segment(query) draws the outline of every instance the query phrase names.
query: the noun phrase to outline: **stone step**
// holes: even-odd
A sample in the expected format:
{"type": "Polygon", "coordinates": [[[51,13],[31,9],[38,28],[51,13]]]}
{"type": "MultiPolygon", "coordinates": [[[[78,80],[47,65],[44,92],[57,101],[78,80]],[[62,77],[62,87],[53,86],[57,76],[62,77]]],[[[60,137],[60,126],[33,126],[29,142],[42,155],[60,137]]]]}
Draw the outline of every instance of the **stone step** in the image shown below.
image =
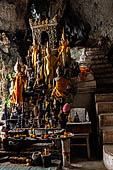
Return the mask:
{"type": "Polygon", "coordinates": [[[99,116],[99,128],[102,129],[106,126],[113,126],[113,113],[100,113],[99,116]]]}
{"type": "Polygon", "coordinates": [[[96,112],[98,115],[102,113],[113,113],[113,102],[99,102],[97,103],[96,104],[96,112]]]}
{"type": "Polygon", "coordinates": [[[84,81],[78,82],[77,87],[80,88],[96,88],[96,81],[94,80],[90,81],[84,81]]]}
{"type": "Polygon", "coordinates": [[[105,126],[104,128],[103,126],[102,132],[105,131],[113,131],[113,126],[105,126]]]}
{"type": "Polygon", "coordinates": [[[113,84],[113,78],[108,78],[110,79],[104,78],[106,79],[102,78],[101,79],[97,79],[96,82],[97,86],[99,86],[103,85],[101,86],[106,85],[113,84]]]}
{"type": "Polygon", "coordinates": [[[102,51],[98,50],[92,51],[94,50],[86,50],[86,55],[89,56],[105,56],[105,53],[102,51]]]}
{"type": "Polygon", "coordinates": [[[107,94],[96,94],[95,97],[95,102],[112,102],[113,100],[113,93],[109,93],[107,94]]]}
{"type": "Polygon", "coordinates": [[[113,145],[103,145],[103,160],[105,167],[109,170],[113,170],[113,145]]]}
{"type": "Polygon", "coordinates": [[[86,47],[82,46],[81,48],[81,46],[77,46],[78,50],[82,50],[81,49],[85,48],[85,51],[88,52],[97,52],[95,51],[100,52],[102,53],[104,51],[97,47],[86,47]]]}
{"type": "Polygon", "coordinates": [[[90,67],[94,70],[95,69],[99,69],[102,68],[100,69],[112,68],[112,64],[108,63],[106,64],[99,64],[93,65],[90,67]]]}
{"type": "Polygon", "coordinates": [[[92,93],[96,92],[96,88],[77,88],[77,93],[79,93],[80,95],[80,93],[84,94],[88,93],[92,93]]]}
{"type": "MultiPolygon", "coordinates": [[[[111,82],[105,83],[98,83],[97,81],[96,86],[97,84],[97,89],[95,90],[99,91],[97,90],[101,90],[101,94],[105,93],[106,94],[106,90],[108,90],[107,94],[108,93],[109,95],[109,93],[113,93],[113,83],[112,82],[110,83],[111,82]],[[105,91],[105,92],[103,91],[104,89],[105,91]],[[103,90],[102,91],[102,89],[103,89],[103,90]]],[[[102,79],[101,78],[101,80],[102,80],[102,79]]],[[[98,95],[98,92],[97,93],[98,95]]],[[[100,94],[100,93],[99,92],[99,94],[100,94]]]]}
{"type": "Polygon", "coordinates": [[[107,93],[105,94],[110,93],[112,93],[113,91],[113,87],[111,87],[107,88],[109,87],[100,88],[102,87],[98,88],[97,86],[96,93],[100,94],[103,93],[107,93]]]}
{"type": "Polygon", "coordinates": [[[110,73],[108,74],[113,73],[113,67],[109,67],[104,69],[100,68],[92,69],[94,73],[94,75],[99,74],[105,74],[110,73]]]}
{"type": "Polygon", "coordinates": [[[113,125],[111,128],[107,129],[107,128],[103,130],[102,129],[103,139],[103,144],[113,144],[113,125]]]}
{"type": "Polygon", "coordinates": [[[108,64],[108,59],[100,59],[102,60],[98,59],[100,60],[90,60],[91,62],[91,68],[93,65],[100,64],[108,64]]]}
{"type": "MultiPolygon", "coordinates": [[[[95,47],[91,47],[93,48],[87,47],[84,49],[87,51],[96,51],[103,52],[103,50],[99,49],[101,48],[95,47]]],[[[81,48],[81,47],[80,46],[80,48],[81,48]]],[[[83,47],[82,46],[82,48],[83,48],[83,47]]]]}
{"type": "Polygon", "coordinates": [[[106,73],[108,74],[104,73],[106,74],[97,74],[94,76],[96,80],[99,79],[109,78],[113,78],[113,73],[106,73]]]}
{"type": "Polygon", "coordinates": [[[2,149],[0,149],[0,158],[4,157],[9,156],[7,153],[7,151],[5,151],[2,149]]]}
{"type": "Polygon", "coordinates": [[[108,60],[108,56],[100,55],[88,55],[88,57],[89,57],[91,61],[104,60],[108,60]]]}
{"type": "Polygon", "coordinates": [[[0,163],[4,163],[9,161],[9,157],[8,156],[0,158],[0,163]]]}

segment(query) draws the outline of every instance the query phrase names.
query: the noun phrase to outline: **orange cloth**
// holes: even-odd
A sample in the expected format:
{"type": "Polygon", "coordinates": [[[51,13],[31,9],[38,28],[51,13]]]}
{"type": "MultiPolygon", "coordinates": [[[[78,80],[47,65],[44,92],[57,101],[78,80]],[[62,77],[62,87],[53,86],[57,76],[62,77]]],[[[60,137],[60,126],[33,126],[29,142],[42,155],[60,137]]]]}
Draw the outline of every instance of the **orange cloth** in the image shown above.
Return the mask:
{"type": "Polygon", "coordinates": [[[14,79],[13,82],[14,80],[14,87],[13,92],[11,98],[11,102],[18,104],[16,103],[21,104],[22,104],[23,100],[23,94],[22,96],[23,92],[23,89],[25,85],[26,80],[25,76],[24,76],[20,73],[18,73],[14,79]]]}
{"type": "Polygon", "coordinates": [[[52,96],[59,97],[64,97],[68,96],[67,87],[70,86],[70,80],[65,79],[62,77],[60,77],[56,82],[56,87],[53,89],[52,96]]]}
{"type": "Polygon", "coordinates": [[[89,72],[93,74],[92,69],[89,67],[80,67],[81,74],[80,75],[81,80],[86,80],[87,74],[87,72],[89,72]]]}

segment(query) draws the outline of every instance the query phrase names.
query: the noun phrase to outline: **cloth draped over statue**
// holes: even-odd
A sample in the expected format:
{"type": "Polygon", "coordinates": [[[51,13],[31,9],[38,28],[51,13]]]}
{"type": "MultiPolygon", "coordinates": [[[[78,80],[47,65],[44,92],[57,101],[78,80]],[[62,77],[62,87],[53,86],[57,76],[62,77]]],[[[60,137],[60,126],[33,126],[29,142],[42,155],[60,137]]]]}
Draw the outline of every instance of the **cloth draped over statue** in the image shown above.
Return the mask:
{"type": "Polygon", "coordinates": [[[23,100],[23,90],[25,86],[26,82],[26,77],[20,73],[19,73],[14,77],[16,78],[13,78],[14,87],[13,92],[11,98],[11,102],[14,103],[22,104],[23,100]]]}
{"type": "Polygon", "coordinates": [[[87,76],[87,74],[89,71],[92,75],[93,73],[93,72],[91,68],[92,67],[80,67],[80,76],[81,80],[85,81],[87,76]]]}
{"type": "Polygon", "coordinates": [[[68,41],[66,40],[64,41],[63,41],[61,46],[58,48],[58,52],[60,57],[61,62],[64,66],[65,63],[70,61],[70,47],[68,45],[68,41]]]}
{"type": "Polygon", "coordinates": [[[56,85],[54,89],[53,88],[52,96],[59,98],[60,97],[65,97],[69,95],[68,88],[68,86],[69,88],[71,84],[70,80],[68,80],[62,77],[61,77],[56,81],[56,85]]]}
{"type": "Polygon", "coordinates": [[[46,56],[44,59],[44,69],[45,81],[47,84],[49,78],[50,81],[53,81],[54,76],[55,68],[57,65],[57,63],[59,58],[58,57],[49,55],[50,56],[46,56]]]}

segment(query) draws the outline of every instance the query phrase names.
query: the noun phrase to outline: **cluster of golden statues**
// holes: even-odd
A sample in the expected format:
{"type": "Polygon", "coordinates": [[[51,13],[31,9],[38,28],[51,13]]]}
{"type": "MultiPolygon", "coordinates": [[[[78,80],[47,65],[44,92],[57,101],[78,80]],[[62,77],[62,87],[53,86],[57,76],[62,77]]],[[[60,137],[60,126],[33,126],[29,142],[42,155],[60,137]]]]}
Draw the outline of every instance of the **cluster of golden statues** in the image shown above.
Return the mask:
{"type": "MultiPolygon", "coordinates": [[[[36,38],[34,35],[33,41],[33,45],[28,51],[28,55],[29,59],[27,68],[28,67],[30,67],[30,63],[34,74],[35,80],[33,86],[32,84],[33,88],[34,88],[43,82],[43,83],[49,87],[50,84],[53,89],[52,96],[57,97],[55,98],[64,97],[68,95],[68,90],[67,90],[70,85],[70,81],[62,76],[58,74],[58,70],[56,73],[57,68],[61,68],[61,67],[65,66],[66,62],[69,63],[70,61],[70,51],[69,42],[65,39],[64,32],[64,30],[62,34],[61,44],[59,48],[58,49],[58,55],[57,57],[53,55],[52,56],[51,50],[49,47],[49,42],[47,42],[47,44],[45,52],[45,56],[43,55],[42,54],[39,46],[36,40],[36,38]],[[56,77],[56,81],[55,78],[55,76],[56,77]],[[54,82],[55,79],[55,83],[54,82]]],[[[21,65],[18,60],[16,64],[17,69],[16,72],[15,77],[13,77],[13,92],[11,96],[11,102],[15,103],[22,104],[23,100],[23,89],[27,86],[27,82],[29,78],[26,74],[25,76],[25,69],[23,73],[21,70],[21,65]]]]}

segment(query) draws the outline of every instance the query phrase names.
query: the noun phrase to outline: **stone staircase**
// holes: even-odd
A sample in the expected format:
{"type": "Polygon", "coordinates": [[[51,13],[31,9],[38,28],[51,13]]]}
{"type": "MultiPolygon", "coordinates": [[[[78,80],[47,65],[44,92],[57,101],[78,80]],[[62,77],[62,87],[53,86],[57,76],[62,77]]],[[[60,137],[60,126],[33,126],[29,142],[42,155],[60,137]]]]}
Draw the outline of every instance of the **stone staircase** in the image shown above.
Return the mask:
{"type": "Polygon", "coordinates": [[[113,92],[113,67],[111,63],[109,62],[108,57],[109,56],[106,56],[104,52],[98,48],[87,48],[86,51],[86,55],[89,57],[87,57],[89,61],[91,67],[94,73],[94,75],[96,82],[96,93],[109,93],[113,92]]]}
{"type": "Polygon", "coordinates": [[[113,66],[109,61],[108,57],[104,54],[105,53],[97,48],[93,49],[90,49],[86,50],[86,53],[90,61],[90,64],[93,71],[96,82],[96,93],[95,98],[96,108],[96,112],[98,123],[97,121],[98,127],[98,135],[99,141],[102,147],[103,153],[103,159],[105,166],[108,170],[113,170],[113,66]]]}
{"type": "Polygon", "coordinates": [[[105,165],[108,170],[113,170],[113,93],[104,94],[96,94],[95,97],[96,107],[96,111],[98,123],[98,135],[100,140],[103,147],[103,160],[105,165]]]}

